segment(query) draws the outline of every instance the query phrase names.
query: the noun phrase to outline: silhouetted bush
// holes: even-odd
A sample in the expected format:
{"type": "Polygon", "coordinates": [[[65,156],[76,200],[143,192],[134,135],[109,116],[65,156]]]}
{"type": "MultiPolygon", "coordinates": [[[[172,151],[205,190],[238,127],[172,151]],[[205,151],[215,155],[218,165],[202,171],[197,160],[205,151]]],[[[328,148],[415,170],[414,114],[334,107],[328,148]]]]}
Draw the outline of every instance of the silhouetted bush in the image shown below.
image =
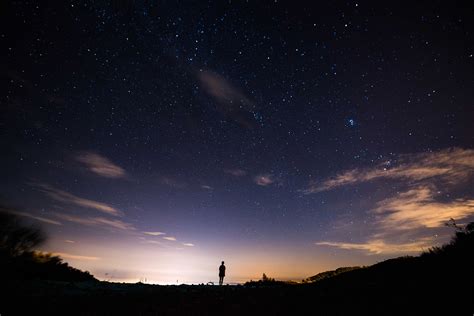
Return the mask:
{"type": "Polygon", "coordinates": [[[35,248],[46,240],[46,235],[40,228],[32,226],[27,226],[9,209],[2,207],[0,210],[0,273],[3,280],[27,280],[36,279],[62,281],[87,281],[96,279],[89,272],[85,272],[71,267],[59,257],[47,253],[43,253],[34,251],[35,248]]]}
{"type": "Polygon", "coordinates": [[[264,272],[261,279],[257,281],[252,281],[254,280],[249,281],[244,284],[246,286],[276,286],[293,284],[294,282],[277,281],[274,278],[268,277],[264,272]]]}
{"type": "Polygon", "coordinates": [[[430,258],[434,257],[438,257],[442,259],[448,258],[452,258],[454,260],[460,257],[465,257],[465,259],[470,261],[474,260],[472,256],[465,256],[474,250],[474,222],[472,222],[464,226],[464,227],[457,225],[455,221],[453,219],[445,226],[454,227],[455,233],[453,237],[449,243],[439,247],[433,247],[423,253],[422,253],[421,257],[430,258]]]}
{"type": "Polygon", "coordinates": [[[275,279],[273,278],[268,277],[265,273],[263,273],[262,277],[261,281],[262,279],[262,282],[275,282],[275,279]]]}
{"type": "Polygon", "coordinates": [[[0,252],[6,256],[10,256],[13,257],[18,256],[25,252],[32,251],[37,246],[41,244],[46,240],[46,236],[38,227],[30,226],[26,226],[22,224],[19,217],[12,213],[8,212],[6,208],[0,206],[0,252]]]}

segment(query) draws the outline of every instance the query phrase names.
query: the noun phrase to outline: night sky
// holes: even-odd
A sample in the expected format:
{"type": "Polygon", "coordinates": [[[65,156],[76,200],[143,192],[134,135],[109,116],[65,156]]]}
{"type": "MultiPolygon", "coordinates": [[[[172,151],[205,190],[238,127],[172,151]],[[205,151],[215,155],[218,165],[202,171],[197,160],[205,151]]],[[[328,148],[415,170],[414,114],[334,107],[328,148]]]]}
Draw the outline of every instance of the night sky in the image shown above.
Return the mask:
{"type": "Polygon", "coordinates": [[[229,284],[260,278],[263,273],[278,279],[299,279],[342,266],[365,265],[401,255],[413,255],[448,240],[453,230],[444,224],[453,217],[459,225],[474,219],[474,27],[473,10],[464,3],[438,1],[395,3],[344,2],[222,1],[135,1],[63,1],[54,6],[50,2],[6,1],[0,5],[0,84],[1,204],[9,206],[26,221],[42,226],[50,238],[39,250],[59,254],[74,267],[88,270],[101,280],[171,284],[216,281],[220,262],[225,260],[229,284]]]}

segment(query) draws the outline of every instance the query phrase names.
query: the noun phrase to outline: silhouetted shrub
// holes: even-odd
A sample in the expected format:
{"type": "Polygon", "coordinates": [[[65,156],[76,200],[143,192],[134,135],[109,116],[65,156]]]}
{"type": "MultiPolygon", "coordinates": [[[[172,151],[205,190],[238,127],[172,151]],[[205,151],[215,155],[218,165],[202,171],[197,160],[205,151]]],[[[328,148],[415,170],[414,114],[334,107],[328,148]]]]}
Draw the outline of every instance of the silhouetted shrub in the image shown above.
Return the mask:
{"type": "Polygon", "coordinates": [[[22,224],[19,217],[12,213],[8,212],[6,208],[0,206],[0,252],[7,256],[12,256],[12,257],[20,255],[25,252],[32,251],[37,246],[41,244],[46,240],[46,236],[38,227],[30,226],[26,226],[22,224]]]}
{"type": "Polygon", "coordinates": [[[9,209],[2,207],[0,209],[0,273],[3,280],[24,280],[37,279],[63,281],[86,281],[95,279],[89,272],[85,272],[71,267],[59,257],[48,253],[43,253],[34,251],[35,248],[46,240],[46,236],[40,228],[32,226],[27,226],[9,209]]]}
{"type": "Polygon", "coordinates": [[[455,233],[453,237],[449,243],[439,247],[433,247],[421,254],[421,258],[431,258],[436,257],[442,260],[451,259],[452,261],[456,261],[460,264],[469,262],[473,262],[474,258],[470,254],[474,248],[474,222],[472,222],[464,226],[464,227],[457,225],[453,219],[445,225],[455,229],[455,233]]]}
{"type": "Polygon", "coordinates": [[[268,277],[265,273],[263,273],[261,281],[264,282],[275,282],[275,279],[273,278],[268,277]]]}

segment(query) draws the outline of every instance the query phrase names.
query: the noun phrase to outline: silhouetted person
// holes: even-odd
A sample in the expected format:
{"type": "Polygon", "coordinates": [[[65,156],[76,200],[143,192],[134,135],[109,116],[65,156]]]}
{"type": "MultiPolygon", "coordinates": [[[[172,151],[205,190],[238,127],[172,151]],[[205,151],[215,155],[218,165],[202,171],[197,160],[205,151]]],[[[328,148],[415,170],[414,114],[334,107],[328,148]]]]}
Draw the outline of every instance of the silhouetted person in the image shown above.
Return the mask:
{"type": "Polygon", "coordinates": [[[223,280],[225,276],[225,272],[226,268],[224,264],[224,262],[223,260],[219,268],[219,285],[222,285],[223,284],[223,280]]]}

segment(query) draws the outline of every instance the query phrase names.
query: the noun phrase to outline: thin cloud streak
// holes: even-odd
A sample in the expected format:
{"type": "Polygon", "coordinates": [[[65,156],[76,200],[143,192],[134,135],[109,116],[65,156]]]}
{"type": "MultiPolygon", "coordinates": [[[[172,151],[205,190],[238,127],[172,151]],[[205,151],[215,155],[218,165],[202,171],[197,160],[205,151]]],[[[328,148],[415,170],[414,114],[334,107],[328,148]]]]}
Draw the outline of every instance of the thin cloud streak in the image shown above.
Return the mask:
{"type": "Polygon", "coordinates": [[[395,179],[416,182],[433,178],[437,178],[449,184],[454,184],[462,182],[471,177],[474,172],[474,150],[457,148],[453,148],[435,152],[419,154],[403,155],[399,157],[400,163],[397,167],[391,167],[389,163],[383,163],[373,168],[359,169],[348,170],[334,177],[325,180],[319,183],[313,183],[303,192],[308,194],[331,190],[342,186],[349,185],[382,179],[395,179]]]}
{"type": "Polygon", "coordinates": [[[92,152],[81,152],[76,156],[76,160],[82,163],[92,172],[100,176],[108,178],[123,178],[127,175],[124,169],[110,161],[109,159],[96,153],[92,152]]]}
{"type": "Polygon", "coordinates": [[[247,172],[245,170],[239,169],[224,169],[224,172],[228,174],[232,175],[236,177],[241,177],[247,175],[247,172]]]}
{"type": "Polygon", "coordinates": [[[100,202],[79,197],[67,192],[53,187],[47,184],[33,184],[38,190],[44,193],[51,198],[57,201],[69,204],[72,204],[86,208],[94,209],[107,214],[115,216],[121,216],[124,214],[117,209],[105,203],[100,202]]]}
{"type": "Polygon", "coordinates": [[[156,236],[165,235],[165,233],[163,232],[142,232],[147,235],[156,236]]]}
{"type": "Polygon", "coordinates": [[[26,212],[12,211],[8,211],[11,213],[16,215],[25,217],[33,219],[46,223],[56,225],[62,225],[62,223],[61,222],[46,218],[41,216],[37,216],[26,212]]]}
{"type": "MultiPolygon", "coordinates": [[[[163,245],[163,243],[159,241],[155,240],[151,240],[144,238],[140,238],[146,243],[162,245],[163,245]]],[[[159,236],[166,235],[165,233],[161,232],[143,232],[144,234],[154,236],[159,236]]],[[[170,236],[163,236],[162,239],[170,241],[176,241],[178,240],[174,237],[170,236]]],[[[194,244],[192,243],[182,243],[183,246],[190,247],[194,247],[194,244]]]]}
{"type": "Polygon", "coordinates": [[[54,252],[53,255],[55,255],[65,259],[83,260],[88,261],[93,261],[100,260],[100,258],[99,257],[89,256],[77,255],[61,252],[54,252]]]}
{"type": "Polygon", "coordinates": [[[142,243],[148,244],[152,244],[157,245],[164,246],[166,247],[165,243],[162,242],[157,240],[151,240],[144,237],[139,237],[139,239],[140,239],[142,243]]]}
{"type": "MultiPolygon", "coordinates": [[[[176,244],[174,243],[170,243],[164,242],[157,240],[152,239],[152,240],[142,237],[138,238],[140,239],[141,243],[145,244],[156,245],[164,248],[171,249],[184,249],[182,248],[176,248],[176,244]]],[[[187,243],[183,243],[182,245],[189,247],[193,247],[194,245],[195,244],[187,243]]],[[[174,240],[169,240],[172,241],[176,241],[174,240]]]]}
{"type": "Polygon", "coordinates": [[[81,217],[72,215],[56,213],[55,216],[63,220],[70,222],[87,226],[93,226],[105,228],[111,228],[128,231],[135,231],[136,229],[132,224],[119,220],[114,219],[112,220],[106,218],[100,217],[81,217]]]}
{"type": "Polygon", "coordinates": [[[333,242],[316,242],[315,245],[326,246],[330,246],[348,250],[359,250],[368,252],[370,254],[387,254],[410,253],[416,253],[428,248],[432,245],[431,243],[431,239],[425,239],[418,241],[414,242],[397,244],[395,243],[387,243],[381,239],[374,239],[364,243],[355,243],[333,242]]]}

